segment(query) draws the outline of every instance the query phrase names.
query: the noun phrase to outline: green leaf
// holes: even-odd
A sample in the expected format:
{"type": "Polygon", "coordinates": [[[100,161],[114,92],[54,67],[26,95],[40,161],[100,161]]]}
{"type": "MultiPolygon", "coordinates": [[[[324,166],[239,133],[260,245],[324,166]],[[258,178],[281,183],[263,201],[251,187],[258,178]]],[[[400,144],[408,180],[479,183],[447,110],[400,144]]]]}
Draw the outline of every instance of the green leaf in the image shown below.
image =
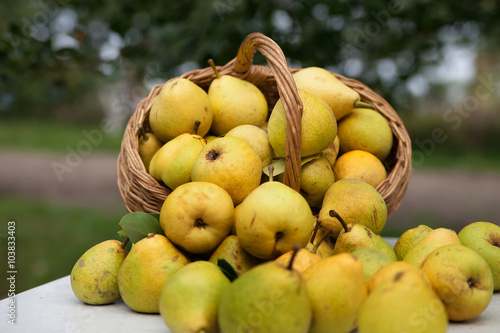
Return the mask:
{"type": "Polygon", "coordinates": [[[217,261],[217,265],[231,282],[235,280],[238,276],[238,275],[233,267],[229,263],[229,262],[224,259],[220,258],[218,258],[217,261]]]}
{"type": "Polygon", "coordinates": [[[147,237],[151,233],[165,235],[161,227],[159,220],[150,214],[142,212],[133,212],[127,214],[123,216],[119,223],[122,228],[122,230],[118,233],[124,236],[129,238],[132,243],[136,243],[143,238],[147,237]]]}
{"type": "Polygon", "coordinates": [[[160,214],[156,213],[147,213],[152,216],[157,220],[159,221],[160,219],[160,214]]]}
{"type": "MultiPolygon", "coordinates": [[[[276,177],[281,174],[284,173],[285,167],[285,158],[280,158],[276,160],[274,160],[270,165],[274,166],[273,177],[276,177]]],[[[301,159],[301,166],[313,160],[320,158],[322,156],[322,152],[317,154],[305,157],[301,159]]],[[[269,171],[268,167],[270,166],[265,166],[263,169],[263,173],[269,176],[269,171]]]]}

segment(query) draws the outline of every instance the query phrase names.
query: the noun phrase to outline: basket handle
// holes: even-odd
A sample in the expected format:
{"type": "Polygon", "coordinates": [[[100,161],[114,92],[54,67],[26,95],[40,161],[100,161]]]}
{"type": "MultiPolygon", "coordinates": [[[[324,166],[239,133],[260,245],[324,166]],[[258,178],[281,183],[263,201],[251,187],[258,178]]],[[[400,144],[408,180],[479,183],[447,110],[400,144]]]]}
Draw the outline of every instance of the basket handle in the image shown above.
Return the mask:
{"type": "Polygon", "coordinates": [[[284,54],[278,44],[268,37],[260,33],[252,33],[247,36],[241,45],[234,63],[234,71],[241,74],[245,73],[251,69],[254,53],[257,50],[265,57],[277,83],[278,93],[282,101],[287,121],[286,132],[286,155],[285,160],[284,183],[296,191],[300,191],[300,183],[301,161],[300,153],[301,147],[301,121],[303,106],[299,96],[295,82],[289,69],[284,54]]]}

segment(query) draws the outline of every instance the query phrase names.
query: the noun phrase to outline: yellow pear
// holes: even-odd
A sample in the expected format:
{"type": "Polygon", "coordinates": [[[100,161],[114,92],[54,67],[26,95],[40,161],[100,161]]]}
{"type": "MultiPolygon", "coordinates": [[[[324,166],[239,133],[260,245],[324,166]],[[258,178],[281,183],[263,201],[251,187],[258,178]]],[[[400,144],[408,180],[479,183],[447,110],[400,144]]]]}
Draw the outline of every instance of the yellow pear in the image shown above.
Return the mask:
{"type": "Polygon", "coordinates": [[[230,130],[224,137],[236,137],[241,139],[247,143],[252,149],[260,158],[262,163],[262,168],[270,164],[272,160],[274,153],[268,139],[267,133],[259,127],[252,125],[240,125],[230,130]]]}
{"type": "Polygon", "coordinates": [[[234,222],[234,208],[232,200],[228,193],[219,186],[212,183],[194,181],[180,186],[167,196],[161,208],[160,215],[160,224],[168,239],[188,252],[195,254],[204,254],[214,250],[229,234],[234,222]]]}
{"type": "Polygon", "coordinates": [[[208,96],[213,108],[213,121],[211,131],[217,135],[224,135],[232,129],[240,125],[249,124],[254,125],[258,125],[266,121],[268,114],[268,107],[266,99],[262,92],[253,83],[228,75],[222,75],[221,77],[212,61],[211,65],[215,72],[217,77],[211,83],[208,92],[208,96]]]}
{"type": "Polygon", "coordinates": [[[144,132],[139,139],[139,147],[138,149],[139,155],[144,164],[146,170],[148,171],[149,169],[150,162],[153,157],[158,150],[163,146],[163,142],[160,141],[153,133],[149,132],[148,133],[144,132]]]}
{"type": "Polygon", "coordinates": [[[353,150],[340,155],[337,159],[334,166],[339,178],[340,179],[349,178],[362,180],[373,186],[375,189],[387,176],[387,172],[384,166],[380,160],[369,152],[358,150],[353,150]]]}
{"type": "Polygon", "coordinates": [[[431,231],[427,234],[414,246],[410,249],[404,257],[403,260],[412,264],[419,267],[426,257],[433,251],[439,247],[446,245],[455,244],[460,244],[460,241],[455,231],[450,229],[442,228],[438,228],[431,231]]]}
{"type": "MultiPolygon", "coordinates": [[[[162,146],[153,157],[150,164],[149,174],[158,181],[163,181],[163,183],[173,190],[181,185],[191,181],[191,172],[192,166],[199,153],[206,144],[205,139],[196,134],[184,133],[171,140],[162,146]]],[[[196,124],[195,131],[196,133],[196,124]]]]}
{"type": "Polygon", "coordinates": [[[386,265],[390,263],[394,262],[394,259],[390,258],[386,255],[374,249],[370,248],[361,248],[351,252],[356,258],[362,262],[364,270],[365,281],[368,281],[375,273],[386,265]]]}
{"type": "Polygon", "coordinates": [[[345,115],[352,111],[355,107],[362,106],[368,106],[368,104],[361,102],[359,93],[338,80],[332,73],[325,69],[317,67],[307,67],[293,74],[294,79],[298,89],[306,91],[317,96],[325,101],[334,113],[337,120],[339,120],[345,115]]]}
{"type": "Polygon", "coordinates": [[[165,323],[172,333],[198,332],[211,333],[215,333],[219,332],[218,317],[218,305],[221,298],[224,293],[231,284],[229,280],[215,264],[204,261],[199,261],[188,264],[180,269],[167,281],[162,289],[159,302],[159,311],[165,323]]]}
{"type": "Polygon", "coordinates": [[[153,104],[150,111],[149,120],[153,133],[163,142],[167,142],[181,134],[186,133],[191,133],[194,124],[196,120],[200,121],[200,125],[197,133],[203,137],[207,133],[211,126],[213,117],[212,106],[206,92],[194,83],[184,78],[175,78],[165,83],[153,104]]]}
{"type": "Polygon", "coordinates": [[[363,264],[351,254],[343,253],[322,260],[312,265],[302,273],[306,282],[307,291],[312,307],[312,317],[311,326],[309,332],[314,333],[335,331],[341,333],[348,333],[355,329],[357,325],[357,319],[361,308],[367,296],[367,292],[363,272],[363,264]]]}
{"type": "Polygon", "coordinates": [[[125,247],[118,240],[108,240],[95,245],[84,253],[75,264],[71,272],[70,278],[71,286],[75,296],[83,302],[88,304],[99,305],[112,303],[120,298],[117,279],[120,268],[127,254],[125,247]]]}
{"type": "Polygon", "coordinates": [[[395,252],[397,256],[398,260],[403,260],[406,255],[410,249],[414,247],[423,237],[433,230],[433,229],[425,225],[420,225],[416,227],[409,229],[402,234],[398,239],[394,247],[395,252]]]}
{"type": "MultiPolygon", "coordinates": [[[[321,152],[331,145],[334,140],[337,133],[337,123],[334,114],[328,105],[321,99],[316,96],[299,89],[299,96],[303,104],[303,111],[301,121],[301,157],[313,155],[321,152]]],[[[279,99],[274,107],[268,122],[268,135],[270,144],[279,156],[286,156],[286,134],[287,122],[285,113],[281,99],[279,99]]]]}
{"type": "Polygon", "coordinates": [[[338,133],[340,144],[340,154],[353,150],[363,150],[371,153],[382,161],[386,159],[390,152],[393,144],[393,136],[391,128],[385,118],[378,112],[370,109],[358,108],[347,115],[338,123],[338,133]]]}
{"type": "Polygon", "coordinates": [[[370,293],[376,288],[380,285],[384,283],[393,279],[396,275],[406,271],[411,271],[415,272],[419,274],[429,288],[432,288],[430,282],[425,274],[417,267],[411,264],[404,261],[395,261],[385,265],[377,271],[368,279],[367,283],[368,293],[370,293]]]}
{"type": "Polygon", "coordinates": [[[147,237],[142,239],[133,245],[130,252],[122,263],[118,276],[118,284],[120,293],[125,304],[135,311],[146,313],[159,313],[159,301],[161,290],[168,279],[178,270],[190,262],[165,236],[156,234],[149,234],[147,237]]]}
{"type": "Polygon", "coordinates": [[[436,294],[428,285],[419,273],[411,270],[401,270],[392,278],[387,280],[379,285],[369,294],[360,311],[358,333],[445,333],[448,325],[448,320],[445,309],[443,304],[436,294]]]}
{"type": "MultiPolygon", "coordinates": [[[[295,270],[302,273],[309,267],[322,259],[318,254],[313,253],[306,249],[300,249],[295,255],[293,266],[295,270]]],[[[279,257],[274,260],[277,263],[279,263],[285,266],[289,265],[290,262],[294,254],[294,250],[285,253],[279,257]]]]}
{"type": "Polygon", "coordinates": [[[317,218],[322,222],[322,226],[328,229],[333,228],[334,230],[333,236],[336,237],[342,228],[340,221],[336,218],[330,216],[330,210],[334,210],[345,220],[346,224],[355,223],[363,225],[367,227],[376,234],[380,233],[385,225],[387,218],[387,207],[383,198],[373,187],[364,181],[356,179],[342,179],[333,183],[327,191],[324,197],[321,209],[317,218]]]}
{"type": "Polygon", "coordinates": [[[314,218],[311,210],[306,200],[297,192],[282,183],[272,180],[271,174],[271,180],[261,185],[256,189],[241,203],[236,216],[236,233],[243,248],[253,256],[263,259],[273,259],[293,249],[297,243],[304,247],[310,239],[314,224],[314,218]]]}
{"type": "Polygon", "coordinates": [[[227,261],[234,269],[239,276],[253,267],[261,263],[262,261],[254,257],[247,252],[242,248],[236,235],[229,235],[224,239],[214,252],[213,252],[208,261],[209,261],[217,265],[218,259],[223,259],[227,261]]]}
{"type": "Polygon", "coordinates": [[[260,185],[262,170],[261,161],[259,157],[246,142],[238,138],[232,137],[224,137],[213,141],[205,146],[199,154],[194,163],[191,172],[191,177],[192,181],[210,182],[218,185],[227,191],[233,200],[234,205],[241,203],[246,196],[260,185]]]}

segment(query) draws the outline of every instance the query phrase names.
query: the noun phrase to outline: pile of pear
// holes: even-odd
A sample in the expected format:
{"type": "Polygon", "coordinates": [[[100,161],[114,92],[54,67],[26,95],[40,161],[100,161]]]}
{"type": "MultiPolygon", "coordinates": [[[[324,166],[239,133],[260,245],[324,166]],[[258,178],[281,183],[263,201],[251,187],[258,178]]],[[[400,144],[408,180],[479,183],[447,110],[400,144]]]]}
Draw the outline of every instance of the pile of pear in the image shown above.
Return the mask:
{"type": "Polygon", "coordinates": [[[141,129],[138,150],[146,171],[171,191],[158,214],[158,227],[128,243],[110,239],[91,248],[76,262],[71,273],[71,286],[78,299],[87,304],[109,304],[121,299],[132,310],[143,313],[159,313],[171,332],[350,332],[357,328],[359,332],[445,332],[449,321],[464,321],[480,315],[487,307],[494,291],[500,289],[500,226],[485,222],[472,223],[457,234],[448,229],[419,226],[404,233],[394,248],[380,236],[387,219],[387,204],[375,188],[386,178],[385,162],[392,150],[392,132],[384,117],[361,100],[359,95],[326,70],[314,67],[298,71],[294,76],[303,105],[301,144],[302,169],[300,193],[281,183],[286,151],[286,121],[283,106],[280,100],[270,109],[262,92],[250,82],[227,75],[220,75],[213,64],[216,75],[207,92],[187,79],[175,78],[164,85],[152,106],[147,124],[141,129]]]}

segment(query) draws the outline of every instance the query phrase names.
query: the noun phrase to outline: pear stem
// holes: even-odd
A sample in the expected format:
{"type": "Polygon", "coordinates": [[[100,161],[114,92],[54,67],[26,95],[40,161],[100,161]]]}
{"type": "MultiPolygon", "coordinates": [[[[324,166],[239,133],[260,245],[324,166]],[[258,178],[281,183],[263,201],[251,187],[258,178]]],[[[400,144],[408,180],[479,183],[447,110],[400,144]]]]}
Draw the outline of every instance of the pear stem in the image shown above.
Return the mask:
{"type": "Polygon", "coordinates": [[[342,218],[335,210],[331,209],[329,212],[329,214],[332,218],[333,217],[337,218],[342,225],[345,231],[345,232],[349,232],[349,230],[346,223],[345,222],[342,218]]]}
{"type": "Polygon", "coordinates": [[[272,182],[273,180],[273,175],[274,167],[273,165],[269,165],[268,167],[269,173],[269,182],[272,182]]]}
{"type": "Polygon", "coordinates": [[[313,249],[310,251],[315,254],[317,254],[316,253],[318,249],[321,244],[322,243],[326,240],[328,236],[332,234],[334,230],[335,229],[331,228],[327,230],[327,231],[316,245],[314,245],[313,249]]]}
{"type": "Polygon", "coordinates": [[[208,62],[209,64],[212,68],[215,74],[217,79],[220,79],[220,75],[218,70],[213,60],[214,59],[209,59],[208,62]]]}
{"type": "Polygon", "coordinates": [[[311,237],[310,242],[312,244],[314,244],[314,242],[316,235],[318,231],[321,226],[321,221],[319,220],[317,220],[314,228],[313,233],[311,237]]]}
{"type": "Polygon", "coordinates": [[[130,239],[129,238],[128,236],[121,244],[120,246],[123,248],[125,248],[130,239]]]}
{"type": "Polygon", "coordinates": [[[196,120],[193,128],[193,133],[191,134],[195,135],[197,134],[199,127],[201,123],[199,120],[196,120]]]}
{"type": "Polygon", "coordinates": [[[293,270],[293,262],[299,250],[302,248],[300,244],[296,243],[293,248],[293,252],[291,257],[290,260],[289,264],[287,268],[289,270],[293,270]]]}
{"type": "Polygon", "coordinates": [[[371,104],[364,102],[360,100],[358,100],[353,104],[354,108],[366,108],[374,110],[376,110],[375,106],[371,104]]]}

